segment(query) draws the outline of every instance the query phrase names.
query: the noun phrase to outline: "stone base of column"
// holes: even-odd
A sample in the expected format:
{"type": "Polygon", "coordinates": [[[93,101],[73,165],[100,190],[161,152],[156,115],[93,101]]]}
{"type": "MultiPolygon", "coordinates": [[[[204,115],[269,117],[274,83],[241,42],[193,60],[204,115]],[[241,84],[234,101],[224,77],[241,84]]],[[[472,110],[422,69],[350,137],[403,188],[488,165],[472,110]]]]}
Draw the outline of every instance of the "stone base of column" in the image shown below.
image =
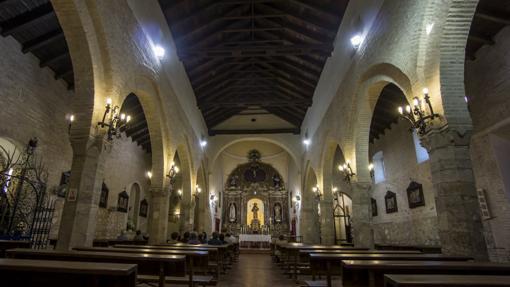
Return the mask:
{"type": "Polygon", "coordinates": [[[371,205],[369,192],[371,187],[370,183],[351,183],[353,197],[352,200],[352,219],[353,239],[355,247],[372,248],[374,247],[373,230],[371,224],[371,205]]]}

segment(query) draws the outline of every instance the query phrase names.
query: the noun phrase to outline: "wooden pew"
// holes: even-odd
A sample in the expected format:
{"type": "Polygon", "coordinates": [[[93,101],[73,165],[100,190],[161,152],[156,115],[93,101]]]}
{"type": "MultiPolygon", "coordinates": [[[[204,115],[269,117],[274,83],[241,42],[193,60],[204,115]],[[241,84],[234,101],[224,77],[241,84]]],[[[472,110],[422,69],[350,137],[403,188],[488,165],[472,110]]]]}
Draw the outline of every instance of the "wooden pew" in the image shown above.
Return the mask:
{"type": "MultiPolygon", "coordinates": [[[[342,278],[343,286],[383,286],[384,280],[384,274],[429,274],[486,275],[510,275],[510,264],[506,264],[490,262],[454,261],[399,261],[363,260],[344,260],[342,263],[342,278]]],[[[507,280],[510,281],[510,276],[507,280]]]]}
{"type": "Polygon", "coordinates": [[[310,253],[310,265],[313,270],[326,270],[327,284],[328,287],[332,286],[331,283],[333,273],[332,267],[337,270],[341,270],[341,265],[343,260],[391,260],[424,261],[466,261],[471,260],[474,258],[462,256],[451,256],[439,254],[378,254],[374,253],[360,254],[350,253],[336,254],[332,253],[328,254],[324,254],[310,253]]]}
{"type": "Polygon", "coordinates": [[[58,287],[67,287],[71,286],[80,287],[136,287],[137,266],[133,264],[98,263],[84,262],[54,261],[19,259],[0,259],[0,278],[2,286],[12,286],[35,287],[45,286],[58,287]]]}
{"type": "Polygon", "coordinates": [[[29,248],[31,247],[31,243],[30,241],[20,240],[0,240],[0,258],[5,258],[6,250],[10,249],[19,248],[29,248]]]}
{"type": "MultiPolygon", "coordinates": [[[[227,267],[227,263],[226,259],[227,259],[229,255],[229,251],[233,251],[233,245],[231,244],[216,245],[200,244],[196,245],[184,243],[178,243],[174,244],[163,244],[159,246],[174,246],[195,247],[214,247],[218,248],[219,254],[219,256],[222,260],[223,264],[221,264],[221,268],[224,274],[226,271],[227,267]]],[[[229,262],[232,263],[232,261],[229,262]]]]}
{"type": "Polygon", "coordinates": [[[340,246],[309,245],[299,244],[292,243],[290,244],[280,245],[281,250],[284,254],[284,263],[287,267],[287,271],[290,276],[297,280],[299,262],[300,252],[302,250],[324,250],[349,251],[359,251],[368,250],[368,248],[360,248],[340,246]]]}
{"type": "Polygon", "coordinates": [[[510,277],[508,276],[473,275],[395,275],[385,275],[385,286],[388,287],[429,287],[428,286],[443,287],[453,286],[458,287],[464,286],[469,287],[485,287],[506,286],[510,286],[510,277]]]}
{"type": "Polygon", "coordinates": [[[219,272],[222,267],[224,263],[223,257],[221,254],[220,248],[210,245],[189,245],[184,246],[182,245],[178,246],[172,245],[141,245],[137,246],[131,245],[114,245],[113,248],[126,248],[137,249],[142,248],[160,250],[200,250],[209,252],[209,258],[211,262],[209,263],[210,267],[216,271],[216,276],[219,280],[219,272]]]}
{"type": "Polygon", "coordinates": [[[424,253],[441,253],[441,247],[439,246],[435,246],[415,245],[385,245],[375,244],[375,249],[382,250],[395,250],[393,251],[400,250],[416,250],[420,251],[424,253]]]}
{"type": "Polygon", "coordinates": [[[207,272],[209,267],[209,255],[207,250],[175,250],[151,249],[141,248],[141,246],[136,246],[140,248],[116,248],[94,247],[75,247],[74,250],[79,251],[102,252],[127,253],[140,254],[178,255],[182,255],[186,256],[188,274],[188,278],[176,277],[171,278],[167,277],[165,281],[168,283],[181,284],[190,283],[195,283],[202,286],[209,285],[214,285],[217,283],[213,280],[213,276],[199,276],[195,275],[196,271],[207,272]]]}
{"type": "MultiPolygon", "coordinates": [[[[149,276],[153,275],[157,276],[158,283],[160,287],[165,287],[165,276],[186,276],[186,257],[183,255],[169,255],[147,254],[120,253],[110,252],[65,251],[47,250],[17,249],[12,249],[7,251],[7,257],[21,259],[38,259],[49,260],[72,261],[95,262],[111,263],[134,264],[138,264],[138,279],[143,278],[142,276],[149,276]]],[[[151,278],[147,281],[153,281],[151,278]]]]}

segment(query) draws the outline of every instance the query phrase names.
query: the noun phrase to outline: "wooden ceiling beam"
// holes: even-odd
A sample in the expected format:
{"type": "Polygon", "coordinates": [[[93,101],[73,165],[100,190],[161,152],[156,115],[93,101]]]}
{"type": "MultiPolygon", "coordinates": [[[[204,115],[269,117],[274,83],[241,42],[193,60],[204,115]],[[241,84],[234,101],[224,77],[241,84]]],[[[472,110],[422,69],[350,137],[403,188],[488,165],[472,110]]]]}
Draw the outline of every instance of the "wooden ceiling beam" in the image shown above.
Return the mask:
{"type": "Polygon", "coordinates": [[[505,16],[507,17],[502,17],[494,15],[485,11],[477,11],[474,16],[477,18],[504,25],[508,26],[509,24],[510,26],[510,15],[505,16]]]}
{"type": "Polygon", "coordinates": [[[146,140],[150,138],[150,136],[147,129],[147,131],[146,132],[137,134],[138,135],[131,135],[131,139],[132,137],[133,141],[135,141],[139,143],[142,141],[146,140]]]}
{"type": "Polygon", "coordinates": [[[337,16],[311,4],[308,4],[301,1],[303,0],[287,0],[288,2],[300,7],[303,8],[310,10],[319,15],[323,19],[327,21],[333,25],[337,25],[339,20],[337,16]]]}
{"type": "Polygon", "coordinates": [[[54,15],[54,11],[52,6],[50,2],[41,5],[35,8],[17,16],[13,18],[0,23],[1,31],[1,35],[5,37],[6,36],[13,34],[22,30],[32,23],[41,20],[44,16],[54,15]]]}
{"type": "Polygon", "coordinates": [[[485,45],[491,45],[491,46],[495,44],[494,40],[486,36],[479,35],[475,35],[471,33],[468,36],[468,40],[469,40],[481,43],[485,45]]]}
{"type": "MultiPolygon", "coordinates": [[[[309,105],[311,101],[298,100],[292,101],[284,101],[276,99],[277,95],[276,93],[273,98],[267,99],[252,99],[248,101],[243,99],[239,100],[228,100],[206,101],[199,103],[200,109],[203,109],[214,106],[237,107],[257,106],[270,107],[276,107],[298,105],[309,105]]],[[[240,94],[237,96],[253,96],[258,94],[256,93],[249,93],[245,94],[240,94]]],[[[266,96],[268,95],[264,93],[259,93],[266,96]]]]}
{"type": "MultiPolygon", "coordinates": [[[[326,36],[332,40],[336,37],[336,31],[331,30],[326,27],[323,27],[312,22],[300,16],[295,14],[290,11],[285,11],[286,15],[286,18],[292,21],[297,22],[302,22],[306,23],[305,29],[308,29],[315,33],[320,33],[326,36]]],[[[284,12],[280,9],[272,7],[263,4],[256,7],[266,13],[282,13],[284,12]]]]}
{"type": "Polygon", "coordinates": [[[269,72],[279,75],[283,78],[289,81],[300,83],[307,86],[310,90],[315,90],[315,84],[307,78],[303,77],[299,74],[295,73],[290,73],[287,71],[277,69],[269,63],[261,63],[261,65],[267,68],[268,68],[267,72],[269,72]]]}
{"type": "Polygon", "coordinates": [[[297,135],[301,133],[300,128],[291,128],[287,129],[259,129],[253,130],[247,129],[225,130],[210,129],[209,132],[209,136],[221,135],[236,134],[236,135],[241,134],[293,134],[297,135]]]}
{"type": "Polygon", "coordinates": [[[333,45],[321,44],[319,45],[292,45],[270,46],[251,46],[212,48],[192,49],[187,49],[179,53],[179,57],[184,61],[188,58],[204,57],[207,58],[243,58],[247,57],[251,58],[255,57],[274,56],[301,55],[318,54],[329,57],[333,50],[333,45]]]}
{"type": "Polygon", "coordinates": [[[53,42],[64,38],[64,35],[62,30],[61,29],[57,29],[49,32],[43,35],[32,40],[28,41],[23,44],[22,52],[25,53],[31,52],[37,49],[41,48],[46,45],[53,43],[53,42]]]}
{"type": "MultiPolygon", "coordinates": [[[[314,34],[300,27],[289,22],[290,23],[285,23],[285,31],[290,34],[293,34],[297,38],[301,40],[310,44],[314,44],[318,45],[323,44],[327,42],[327,39],[322,38],[322,39],[317,38],[318,34],[314,34]]],[[[269,19],[259,19],[259,22],[264,23],[266,24],[264,25],[271,25],[276,26],[280,25],[280,23],[273,21],[275,20],[269,19]]]]}
{"type": "Polygon", "coordinates": [[[66,58],[70,57],[69,52],[70,51],[66,51],[60,54],[59,54],[47,59],[41,59],[40,66],[41,68],[44,67],[51,65],[51,64],[66,58]]]}
{"type": "Polygon", "coordinates": [[[300,127],[302,120],[298,117],[281,109],[272,107],[263,107],[267,110],[273,114],[290,123],[296,126],[296,127],[300,127]]]}
{"type": "Polygon", "coordinates": [[[58,80],[68,76],[73,75],[73,71],[72,67],[67,67],[69,68],[60,72],[56,72],[54,77],[56,81],[57,80],[58,80]]]}
{"type": "Polygon", "coordinates": [[[210,119],[207,123],[207,124],[209,128],[210,129],[215,126],[228,119],[240,113],[245,108],[236,108],[232,109],[229,109],[225,111],[225,112],[214,118],[210,119]]]}

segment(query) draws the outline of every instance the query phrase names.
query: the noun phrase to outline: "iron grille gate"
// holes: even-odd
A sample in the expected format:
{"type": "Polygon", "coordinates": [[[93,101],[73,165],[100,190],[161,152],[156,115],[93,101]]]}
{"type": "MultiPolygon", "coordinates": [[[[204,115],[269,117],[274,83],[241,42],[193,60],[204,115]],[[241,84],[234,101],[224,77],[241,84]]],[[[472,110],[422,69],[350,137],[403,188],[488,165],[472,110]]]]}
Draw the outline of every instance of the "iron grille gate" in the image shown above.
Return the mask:
{"type": "Polygon", "coordinates": [[[29,240],[32,244],[32,248],[39,249],[47,247],[49,239],[49,233],[55,207],[55,200],[48,196],[46,191],[47,173],[42,162],[34,153],[37,146],[37,138],[32,138],[23,152],[16,149],[10,150],[4,147],[0,146],[0,239],[15,240],[29,240]]]}

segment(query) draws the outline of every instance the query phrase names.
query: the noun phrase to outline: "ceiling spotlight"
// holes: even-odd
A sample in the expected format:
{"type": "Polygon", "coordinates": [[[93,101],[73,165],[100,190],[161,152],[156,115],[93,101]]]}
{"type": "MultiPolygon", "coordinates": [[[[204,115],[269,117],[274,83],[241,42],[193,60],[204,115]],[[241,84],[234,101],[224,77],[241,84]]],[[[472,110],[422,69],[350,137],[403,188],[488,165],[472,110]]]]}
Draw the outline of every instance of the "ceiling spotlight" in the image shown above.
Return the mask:
{"type": "Polygon", "coordinates": [[[153,48],[154,54],[160,59],[164,58],[165,54],[165,49],[162,47],[158,45],[155,45],[153,48]]]}
{"type": "Polygon", "coordinates": [[[304,138],[303,143],[305,146],[309,146],[311,144],[311,140],[309,139],[305,139],[304,138]]]}
{"type": "Polygon", "coordinates": [[[200,145],[203,149],[203,147],[207,146],[207,141],[206,140],[202,140],[200,141],[200,145]]]}
{"type": "Polygon", "coordinates": [[[354,48],[358,48],[361,44],[363,41],[363,37],[359,34],[357,34],[350,39],[351,43],[354,48]]]}

